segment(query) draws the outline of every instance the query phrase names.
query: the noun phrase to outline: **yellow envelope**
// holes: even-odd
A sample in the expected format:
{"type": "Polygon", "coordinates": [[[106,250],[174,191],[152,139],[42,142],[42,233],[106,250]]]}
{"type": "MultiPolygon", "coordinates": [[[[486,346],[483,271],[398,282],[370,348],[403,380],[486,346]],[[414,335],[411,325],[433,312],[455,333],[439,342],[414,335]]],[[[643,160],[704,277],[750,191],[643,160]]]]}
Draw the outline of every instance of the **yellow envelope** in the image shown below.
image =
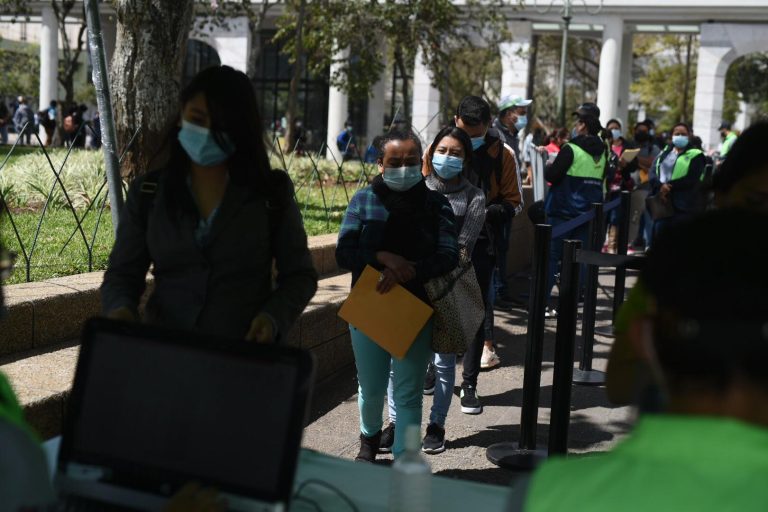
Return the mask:
{"type": "Polygon", "coordinates": [[[389,292],[382,294],[375,290],[381,273],[367,265],[338,313],[340,317],[355,327],[395,357],[401,360],[433,313],[433,309],[400,285],[395,285],[389,292]]]}

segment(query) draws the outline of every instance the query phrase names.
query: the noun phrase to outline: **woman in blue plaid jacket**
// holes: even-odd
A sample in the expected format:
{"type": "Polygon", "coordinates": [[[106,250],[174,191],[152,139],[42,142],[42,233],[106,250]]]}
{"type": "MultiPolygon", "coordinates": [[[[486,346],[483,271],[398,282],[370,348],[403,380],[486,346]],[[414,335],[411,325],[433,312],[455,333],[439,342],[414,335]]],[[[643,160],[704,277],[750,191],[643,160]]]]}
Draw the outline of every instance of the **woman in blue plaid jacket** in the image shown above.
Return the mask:
{"type": "MultiPolygon", "coordinates": [[[[357,192],[350,202],[339,233],[336,255],[339,266],[351,270],[353,286],[367,264],[382,272],[377,288],[379,292],[386,293],[396,284],[400,284],[426,303],[430,303],[424,287],[424,282],[453,270],[458,262],[458,246],[456,222],[451,206],[443,194],[428,189],[422,176],[421,145],[416,135],[411,132],[393,131],[379,139],[377,164],[381,174],[372,180],[371,185],[357,192]]],[[[393,451],[396,458],[404,449],[404,436],[407,425],[421,425],[423,373],[431,353],[432,324],[431,319],[417,337],[402,360],[396,359],[351,324],[350,330],[358,374],[361,448],[356,460],[373,462],[378,451],[383,420],[383,408],[391,365],[393,370],[394,396],[398,422],[393,451]]]]}

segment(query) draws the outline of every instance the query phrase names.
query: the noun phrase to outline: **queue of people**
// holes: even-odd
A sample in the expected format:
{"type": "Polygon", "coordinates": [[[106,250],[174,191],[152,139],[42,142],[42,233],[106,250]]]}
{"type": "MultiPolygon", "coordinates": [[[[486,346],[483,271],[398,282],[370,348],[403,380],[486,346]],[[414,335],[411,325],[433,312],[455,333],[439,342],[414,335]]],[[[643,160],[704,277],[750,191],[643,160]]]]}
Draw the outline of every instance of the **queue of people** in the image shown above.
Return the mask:
{"type": "Polygon", "coordinates": [[[0,144],[9,144],[9,127],[17,134],[18,144],[25,145],[33,144],[33,134],[41,133],[40,137],[46,147],[59,146],[81,148],[85,148],[88,139],[88,149],[98,149],[101,145],[101,133],[99,116],[97,111],[89,120],[87,116],[88,107],[84,104],[71,103],[65,108],[58,100],[53,100],[44,108],[38,111],[33,110],[28,98],[19,95],[10,108],[4,101],[0,100],[0,144]]]}
{"type": "MultiPolygon", "coordinates": [[[[681,510],[762,510],[768,502],[762,479],[768,457],[768,405],[764,362],[768,353],[768,281],[757,269],[768,232],[764,228],[768,211],[768,163],[761,148],[768,133],[768,123],[757,123],[729,144],[726,157],[711,179],[717,211],[701,214],[706,160],[687,124],[673,126],[670,143],[655,151],[650,123],[637,123],[633,141],[625,139],[620,121],[612,119],[603,129],[597,105],[585,102],[575,111],[573,132],[557,130],[541,151],[554,155],[544,171],[550,187],[544,206],[547,222],[556,227],[588,211],[593,203],[643,184],[667,211],[663,217],[653,212],[647,264],[621,313],[608,371],[608,394],[657,414],[643,414],[634,432],[615,451],[596,457],[550,461],[511,491],[510,510],[681,510]],[[640,149],[634,160],[621,159],[628,149],[640,149]]],[[[132,182],[101,289],[103,314],[114,319],[145,322],[263,343],[280,343],[313,296],[318,284],[290,177],[270,167],[254,90],[248,76],[224,65],[203,70],[182,90],[177,123],[168,130],[168,161],[132,182]],[[141,315],[139,306],[150,268],[156,281],[141,315]]],[[[412,130],[392,130],[376,139],[377,175],[351,198],[338,237],[336,256],[339,266],[351,271],[353,287],[367,265],[380,272],[375,291],[384,295],[399,285],[426,304],[433,304],[426,285],[463,264],[472,263],[486,316],[464,351],[460,401],[463,414],[481,414],[484,408],[478,389],[479,370],[499,364],[494,345],[494,304],[504,297],[510,222],[523,209],[519,145],[510,145],[525,124],[530,99],[512,98],[499,103],[499,117],[493,122],[489,103],[477,96],[466,96],[458,105],[452,124],[442,129],[425,151],[412,130]]],[[[404,453],[406,428],[421,423],[424,394],[435,394],[421,450],[435,455],[445,450],[447,415],[452,398],[458,353],[433,352],[433,319],[420,329],[403,358],[396,358],[354,325],[349,326],[359,385],[359,462],[374,462],[379,452],[404,453]],[[384,428],[383,407],[388,394],[390,423],[384,428]]],[[[37,505],[40,454],[10,387],[0,374],[0,438],[21,440],[14,464],[30,469],[28,486],[8,491],[22,508],[37,505]]],[[[553,240],[547,291],[553,290],[564,239],[586,240],[586,227],[581,225],[553,240]]],[[[200,510],[223,510],[208,490],[190,499],[211,503],[200,510]]],[[[557,317],[557,307],[550,303],[546,316],[557,317]]],[[[616,247],[609,231],[609,250],[616,247]]]]}

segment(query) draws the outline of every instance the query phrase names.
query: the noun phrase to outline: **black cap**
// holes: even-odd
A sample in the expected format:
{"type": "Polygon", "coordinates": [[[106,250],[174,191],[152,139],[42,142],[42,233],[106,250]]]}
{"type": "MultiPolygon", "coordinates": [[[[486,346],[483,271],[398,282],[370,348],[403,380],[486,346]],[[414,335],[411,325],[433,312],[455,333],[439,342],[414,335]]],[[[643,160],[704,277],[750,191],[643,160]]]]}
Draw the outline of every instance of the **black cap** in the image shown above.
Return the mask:
{"type": "Polygon", "coordinates": [[[726,121],[722,121],[719,126],[718,129],[719,130],[725,129],[727,130],[731,130],[731,123],[726,121]]]}
{"type": "Polygon", "coordinates": [[[595,103],[588,102],[580,105],[574,113],[573,111],[573,115],[580,116],[592,116],[599,119],[600,115],[600,110],[595,103]]]}

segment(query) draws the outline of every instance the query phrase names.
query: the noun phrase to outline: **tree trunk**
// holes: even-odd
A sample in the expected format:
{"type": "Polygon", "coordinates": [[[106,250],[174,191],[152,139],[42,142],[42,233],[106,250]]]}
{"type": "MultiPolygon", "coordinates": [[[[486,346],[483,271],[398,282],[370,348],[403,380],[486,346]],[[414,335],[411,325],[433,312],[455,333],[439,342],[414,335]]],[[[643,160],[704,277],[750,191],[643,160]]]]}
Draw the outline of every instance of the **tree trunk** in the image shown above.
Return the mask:
{"type": "Polygon", "coordinates": [[[288,151],[292,151],[295,146],[297,141],[294,140],[294,133],[298,99],[298,88],[303,72],[303,59],[304,55],[303,42],[303,28],[306,6],[306,0],[299,0],[296,26],[294,59],[293,72],[289,88],[289,93],[287,107],[286,143],[288,151]]]}
{"type": "Polygon", "coordinates": [[[187,41],[193,17],[193,0],[117,0],[117,30],[116,45],[112,61],[111,80],[117,137],[118,154],[122,154],[137,129],[141,130],[126,154],[121,165],[122,176],[140,175],[150,170],[150,164],[157,165],[160,150],[167,144],[165,138],[167,131],[177,120],[181,76],[187,41]]]}
{"type": "Polygon", "coordinates": [[[251,13],[248,24],[250,33],[250,40],[249,57],[247,67],[247,74],[254,82],[259,76],[259,71],[257,67],[262,49],[261,38],[261,30],[269,9],[279,2],[272,2],[269,0],[264,0],[256,13],[251,13]]]}
{"type": "Polygon", "coordinates": [[[403,106],[402,110],[404,119],[409,126],[411,121],[410,110],[409,92],[408,81],[408,70],[405,64],[404,57],[402,50],[396,48],[395,53],[395,59],[401,76],[402,84],[401,83],[402,89],[403,106]]]}
{"type": "Polygon", "coordinates": [[[691,78],[690,79],[691,71],[691,55],[693,35],[688,36],[687,46],[685,68],[684,88],[681,103],[681,122],[688,123],[688,101],[690,84],[691,78]]]}

